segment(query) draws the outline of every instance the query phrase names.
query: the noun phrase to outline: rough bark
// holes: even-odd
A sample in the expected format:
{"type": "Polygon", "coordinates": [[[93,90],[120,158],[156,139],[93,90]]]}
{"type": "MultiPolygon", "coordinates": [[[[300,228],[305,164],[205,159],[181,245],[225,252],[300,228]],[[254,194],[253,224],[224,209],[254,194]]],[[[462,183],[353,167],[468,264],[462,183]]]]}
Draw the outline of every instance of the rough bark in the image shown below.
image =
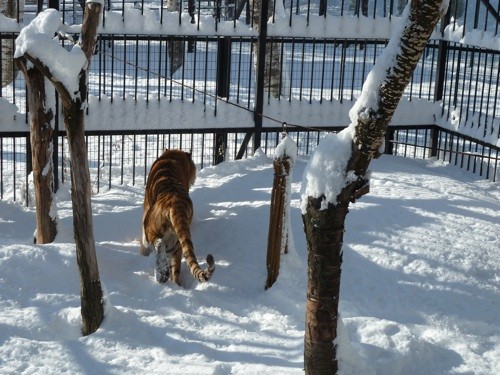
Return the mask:
{"type": "Polygon", "coordinates": [[[308,197],[307,212],[303,216],[304,230],[306,235],[308,247],[308,281],[306,307],[306,321],[304,347],[304,361],[306,374],[335,374],[338,369],[334,339],[336,338],[342,256],[342,245],[345,219],[349,203],[344,203],[321,210],[322,198],[314,198],[308,197]]]}
{"type": "Polygon", "coordinates": [[[79,44],[89,63],[79,73],[79,90],[78,95],[74,96],[70,94],[65,86],[52,75],[49,68],[36,58],[26,53],[24,57],[32,63],[36,69],[53,83],[61,99],[63,107],[64,122],[67,134],[71,163],[71,185],[73,212],[74,235],[76,247],[77,260],[80,274],[82,329],[83,335],[89,335],[98,329],[104,317],[103,295],[100,280],[93,231],[91,201],[91,187],[84,128],[84,109],[87,96],[87,70],[95,47],[97,31],[102,8],[101,4],[89,2],[86,7],[79,44]]]}
{"type": "MultiPolygon", "coordinates": [[[[272,43],[266,42],[264,80],[264,88],[268,90],[274,98],[279,98],[281,93],[281,55],[282,43],[273,41],[272,43]]],[[[252,22],[253,28],[259,30],[260,20],[260,0],[250,0],[250,6],[252,10],[252,22]]],[[[268,0],[268,18],[272,17],[275,11],[274,2],[268,0]]],[[[255,42],[254,44],[254,61],[255,69],[257,72],[256,65],[258,60],[257,57],[257,53],[258,49],[255,42]]]]}
{"type": "Polygon", "coordinates": [[[288,233],[289,197],[287,197],[288,189],[291,182],[290,177],[291,165],[289,156],[285,155],[274,159],[273,165],[274,169],[274,177],[271,197],[270,216],[270,221],[268,235],[268,242],[266,262],[267,274],[265,289],[269,289],[276,281],[279,273],[281,253],[288,253],[288,233]]]}
{"type": "Polygon", "coordinates": [[[23,73],[28,89],[29,120],[30,130],[30,136],[32,151],[32,156],[33,178],[35,190],[36,218],[36,226],[34,242],[38,244],[52,243],[57,233],[57,225],[55,216],[51,211],[54,198],[54,168],[52,156],[52,143],[53,129],[51,121],[54,117],[52,108],[48,108],[47,102],[46,83],[45,77],[38,69],[26,69],[25,59],[19,59],[17,64],[23,73]]]}
{"type": "Polygon", "coordinates": [[[91,200],[91,188],[84,129],[84,112],[76,104],[70,108],[63,107],[64,122],[66,128],[71,161],[71,187],[73,216],[74,236],[76,247],[77,260],[80,274],[82,327],[82,334],[87,335],[96,331],[99,327],[104,315],[102,299],[103,295],[100,280],[93,231],[91,200]]]}
{"type": "MultiPolygon", "coordinates": [[[[179,69],[183,66],[184,60],[185,44],[183,40],[176,40],[170,39],[167,46],[169,59],[170,77],[172,77],[175,73],[179,69]]],[[[167,0],[166,7],[167,12],[176,12],[180,11],[180,0],[167,0]]]]}
{"type": "MultiPolygon", "coordinates": [[[[69,103],[63,101],[64,122],[67,133],[71,162],[72,196],[74,228],[74,234],[77,252],[77,261],[79,266],[81,285],[81,311],[83,324],[81,332],[85,335],[93,333],[98,329],[104,317],[103,295],[100,280],[93,232],[91,198],[91,185],[84,129],[84,107],[82,102],[87,98],[87,67],[80,72],[79,83],[79,99],[74,99],[69,103]]],[[[87,7],[82,26],[81,38],[79,43],[89,62],[93,54],[96,41],[97,29],[102,8],[99,3],[89,3],[87,7]]]]}
{"type": "Polygon", "coordinates": [[[358,112],[366,115],[359,116],[355,128],[355,138],[352,145],[352,152],[345,171],[346,175],[350,174],[355,176],[338,195],[336,204],[329,203],[326,209],[321,209],[323,197],[308,197],[306,212],[303,216],[304,227],[308,245],[308,283],[306,307],[306,321],[304,350],[305,374],[337,374],[338,364],[336,353],[336,346],[338,311],[342,257],[342,244],[345,219],[348,212],[349,204],[368,192],[366,174],[369,165],[372,159],[379,156],[379,151],[384,139],[387,127],[407,85],[426,44],[440,17],[441,0],[412,0],[409,15],[410,22],[401,34],[399,42],[400,49],[396,54],[393,65],[387,72],[378,89],[378,106],[374,108],[359,108],[358,112]]]}

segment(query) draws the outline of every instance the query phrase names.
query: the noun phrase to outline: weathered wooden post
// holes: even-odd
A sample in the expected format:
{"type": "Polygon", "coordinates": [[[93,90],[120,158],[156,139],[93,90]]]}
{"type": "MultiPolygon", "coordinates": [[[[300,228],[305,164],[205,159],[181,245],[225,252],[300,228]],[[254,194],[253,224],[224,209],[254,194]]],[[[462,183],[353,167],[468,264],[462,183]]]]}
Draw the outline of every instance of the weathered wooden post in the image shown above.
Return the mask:
{"type": "Polygon", "coordinates": [[[279,272],[281,253],[287,253],[288,249],[291,189],[291,172],[297,153],[297,147],[294,141],[289,136],[285,134],[283,139],[277,147],[273,163],[274,171],[274,177],[271,197],[270,214],[270,220],[268,238],[267,260],[266,263],[268,275],[265,287],[266,290],[272,286],[277,279],[279,272]]]}

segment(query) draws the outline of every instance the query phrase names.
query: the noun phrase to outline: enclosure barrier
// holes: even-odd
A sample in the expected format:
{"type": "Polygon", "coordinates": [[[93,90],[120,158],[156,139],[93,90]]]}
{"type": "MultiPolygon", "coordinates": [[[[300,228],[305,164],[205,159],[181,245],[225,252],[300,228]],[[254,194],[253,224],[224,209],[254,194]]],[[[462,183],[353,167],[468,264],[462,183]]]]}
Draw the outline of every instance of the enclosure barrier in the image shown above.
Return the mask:
{"type": "MultiPolygon", "coordinates": [[[[221,27],[222,23],[229,22],[236,26],[237,21],[253,26],[253,14],[258,1],[242,0],[195,0],[179,1],[175,11],[167,0],[150,1],[146,0],[103,0],[105,11],[112,11],[118,13],[121,19],[125,19],[131,9],[137,12],[151,16],[161,25],[174,21],[180,24],[188,23],[194,28],[199,29],[202,17],[207,17],[212,20],[211,26],[214,31],[221,27]],[[176,17],[168,17],[174,13],[176,17]]],[[[284,0],[281,7],[277,2],[273,0],[272,22],[278,17],[285,16],[289,25],[293,26],[297,19],[305,18],[307,25],[313,24],[318,16],[325,18],[350,16],[374,19],[389,18],[401,16],[407,1],[403,0],[326,0],[310,1],[284,0]]],[[[463,35],[466,30],[477,29],[490,32],[494,35],[498,35],[498,4],[487,0],[452,0],[450,8],[451,23],[453,31],[459,31],[463,35]]],[[[23,0],[15,2],[16,6],[13,12],[9,17],[19,20],[28,21],[47,6],[57,8],[62,14],[63,21],[70,24],[81,24],[83,14],[83,0],[23,0]]],[[[102,23],[106,25],[107,20],[105,16],[102,23]]]]}
{"type": "MultiPolygon", "coordinates": [[[[216,150],[217,135],[221,135],[221,129],[185,130],[158,130],[147,132],[136,131],[132,132],[118,131],[113,132],[99,131],[87,132],[86,136],[93,195],[130,181],[134,185],[144,185],[151,165],[165,148],[178,148],[191,152],[198,169],[216,164],[222,161],[229,161],[237,159],[239,153],[243,158],[254,154],[251,145],[244,143],[245,136],[253,131],[253,128],[225,129],[223,133],[226,142],[222,160],[216,150]]],[[[464,169],[489,180],[498,181],[500,169],[500,148],[458,133],[433,125],[415,127],[407,126],[391,126],[387,133],[385,153],[411,158],[424,159],[433,157],[464,169]]],[[[33,186],[30,178],[31,166],[31,149],[29,143],[29,133],[19,133],[0,133],[0,199],[19,201],[29,204],[33,198],[33,186]]],[[[63,131],[58,133],[57,146],[54,150],[54,159],[56,184],[67,183],[70,177],[68,145],[63,131]]],[[[299,157],[310,155],[326,132],[338,132],[342,128],[326,128],[322,131],[288,131],[289,136],[297,143],[299,157]]],[[[272,156],[280,140],[283,129],[279,128],[265,128],[262,139],[261,149],[268,155],[272,156]]]]}
{"type": "MultiPolygon", "coordinates": [[[[238,116],[228,129],[178,129],[86,131],[94,194],[128,180],[135,184],[144,184],[148,168],[165,147],[174,147],[192,151],[199,168],[247,156],[258,146],[270,155],[278,142],[282,127],[272,128],[266,122],[261,103],[275,101],[262,85],[271,81],[270,73],[266,77],[262,64],[255,64],[256,42],[280,55],[279,102],[324,107],[328,105],[351,103],[359,96],[363,83],[387,42],[386,38],[356,39],[341,37],[285,37],[254,32],[243,36],[226,36],[216,32],[222,24],[252,23],[253,2],[237,0],[217,1],[189,0],[182,3],[177,23],[194,20],[193,28],[199,28],[199,19],[213,20],[214,32],[197,35],[176,35],[175,28],[156,34],[109,33],[100,35],[95,55],[90,67],[89,92],[98,101],[109,101],[109,108],[144,102],[152,109],[154,103],[195,103],[217,116],[222,102],[238,107],[238,111],[254,114],[254,127],[240,128],[238,116]],[[169,46],[182,46],[181,64],[173,68],[169,46]]],[[[416,158],[436,157],[494,181],[498,180],[498,151],[500,98],[500,51],[486,47],[472,46],[438,37],[428,43],[403,96],[403,101],[421,101],[426,105],[436,105],[441,113],[424,125],[404,121],[389,129],[386,144],[386,153],[416,158]],[[443,129],[439,123],[460,124],[458,132],[443,129]],[[474,130],[477,139],[468,135],[462,129],[474,130]]],[[[14,23],[9,31],[0,31],[1,65],[0,110],[3,116],[0,125],[0,199],[29,201],[32,189],[30,184],[31,158],[28,132],[25,82],[12,63],[11,56],[21,20],[26,23],[44,8],[44,2],[28,0],[23,12],[11,17],[14,23]],[[19,109],[12,116],[12,103],[19,109]]],[[[392,0],[385,1],[345,0],[308,2],[287,0],[282,4],[291,26],[298,20],[307,19],[308,27],[319,21],[317,17],[363,17],[363,23],[375,18],[388,18],[399,15],[406,1],[392,0]]],[[[441,24],[462,35],[468,30],[483,31],[486,37],[498,35],[499,9],[488,0],[452,0],[448,16],[441,24]]],[[[155,20],[166,27],[173,13],[166,11],[166,1],[153,2],[120,0],[105,1],[106,10],[117,11],[121,22],[133,11],[155,20]]],[[[331,122],[327,115],[328,123],[302,124],[289,132],[299,145],[299,155],[310,155],[325,131],[338,131],[349,124],[347,117],[331,122]]],[[[68,181],[67,143],[56,115],[54,154],[56,184],[68,181]]],[[[47,1],[51,7],[59,7],[65,22],[72,24],[80,22],[82,9],[78,1],[47,1]]],[[[108,13],[103,20],[111,28],[112,20],[108,13]]],[[[89,117],[96,113],[95,105],[88,108],[89,117]]],[[[285,120],[276,116],[274,126],[285,120]]],[[[69,48],[69,41],[60,41],[69,48]]]]}

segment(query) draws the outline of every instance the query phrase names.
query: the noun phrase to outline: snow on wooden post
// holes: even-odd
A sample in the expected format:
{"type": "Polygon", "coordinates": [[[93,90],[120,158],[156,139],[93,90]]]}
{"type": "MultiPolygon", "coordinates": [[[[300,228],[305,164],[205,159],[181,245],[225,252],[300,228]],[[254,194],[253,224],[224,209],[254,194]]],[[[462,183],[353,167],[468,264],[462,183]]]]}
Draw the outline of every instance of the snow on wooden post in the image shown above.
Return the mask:
{"type": "Polygon", "coordinates": [[[34,237],[34,242],[38,244],[44,244],[53,242],[57,233],[57,219],[54,204],[54,172],[52,135],[54,130],[53,123],[55,111],[55,97],[53,88],[41,72],[36,69],[27,69],[26,59],[22,58],[16,61],[19,68],[23,72],[28,90],[28,99],[30,135],[34,188],[35,186],[36,226],[34,237]]]}
{"type": "Polygon", "coordinates": [[[26,27],[22,30],[16,41],[16,58],[26,59],[30,69],[36,69],[52,82],[60,97],[63,105],[64,122],[67,134],[71,161],[71,191],[72,195],[74,234],[77,258],[80,273],[81,291],[82,334],[89,335],[98,329],[104,317],[103,294],[99,274],[93,233],[91,199],[91,188],[84,129],[84,110],[86,106],[87,90],[87,72],[96,42],[96,37],[102,9],[102,0],[87,0],[80,39],[70,52],[63,48],[53,36],[59,33],[62,22],[60,13],[54,9],[48,9],[40,14],[26,27]]]}
{"type": "Polygon", "coordinates": [[[270,209],[270,220],[268,238],[267,260],[266,262],[268,275],[265,288],[266,290],[272,286],[277,279],[279,272],[281,252],[288,253],[289,226],[291,191],[291,172],[297,153],[297,147],[294,141],[289,136],[285,134],[283,139],[277,147],[273,164],[274,170],[274,176],[270,209]]]}

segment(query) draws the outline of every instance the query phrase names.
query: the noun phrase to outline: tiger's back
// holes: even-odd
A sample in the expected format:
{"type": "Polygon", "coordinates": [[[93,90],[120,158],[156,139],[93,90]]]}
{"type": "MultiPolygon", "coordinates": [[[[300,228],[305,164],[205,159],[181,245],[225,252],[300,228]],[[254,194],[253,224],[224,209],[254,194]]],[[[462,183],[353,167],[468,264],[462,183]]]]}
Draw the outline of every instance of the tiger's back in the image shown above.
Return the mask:
{"type": "Polygon", "coordinates": [[[191,237],[190,226],[193,215],[193,205],[189,195],[189,187],[195,182],[196,168],[189,154],[179,150],[166,150],[153,164],[147,180],[144,204],[143,225],[143,234],[141,244],[141,254],[149,255],[153,248],[156,252],[156,277],[159,282],[164,282],[169,279],[179,284],[181,254],[184,255],[190,271],[199,282],[209,281],[215,267],[213,258],[209,253],[207,257],[208,269],[202,270],[197,262],[191,237]]]}

